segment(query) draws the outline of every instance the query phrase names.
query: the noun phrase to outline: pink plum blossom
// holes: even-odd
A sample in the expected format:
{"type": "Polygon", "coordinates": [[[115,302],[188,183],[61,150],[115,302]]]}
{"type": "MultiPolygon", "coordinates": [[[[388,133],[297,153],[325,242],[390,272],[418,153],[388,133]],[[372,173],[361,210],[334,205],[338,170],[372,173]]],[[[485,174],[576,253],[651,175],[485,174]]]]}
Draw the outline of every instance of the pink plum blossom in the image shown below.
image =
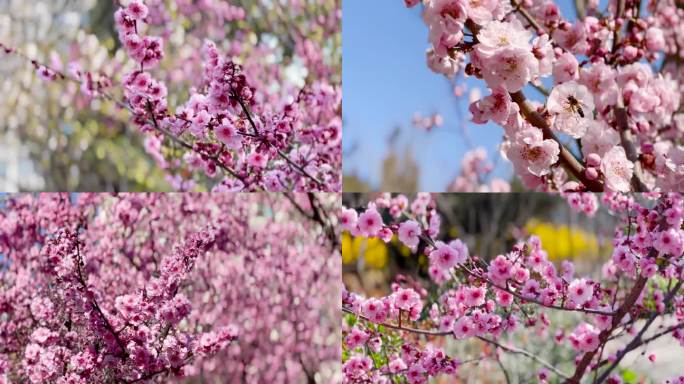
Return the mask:
{"type": "Polygon", "coordinates": [[[557,86],[553,89],[547,101],[547,110],[551,113],[555,115],[554,129],[567,134],[575,138],[580,138],[585,134],[592,117],[594,106],[593,97],[585,86],[574,81],[568,81],[557,86]]]}

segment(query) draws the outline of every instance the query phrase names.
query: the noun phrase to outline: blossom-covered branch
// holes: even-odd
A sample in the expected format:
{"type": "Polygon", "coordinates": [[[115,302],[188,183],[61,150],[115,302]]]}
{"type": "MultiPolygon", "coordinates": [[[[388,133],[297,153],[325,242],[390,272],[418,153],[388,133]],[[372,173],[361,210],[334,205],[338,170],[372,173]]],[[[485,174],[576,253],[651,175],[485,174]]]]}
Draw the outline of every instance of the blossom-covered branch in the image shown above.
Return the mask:
{"type": "MultiPolygon", "coordinates": [[[[243,8],[225,3],[192,5],[182,2],[129,0],[122,3],[114,17],[120,43],[127,57],[125,65],[117,66],[123,73],[101,79],[75,65],[72,74],[28,58],[42,79],[48,80],[74,80],[85,84],[82,88],[89,95],[109,100],[130,112],[129,122],[144,134],[144,147],[175,189],[184,190],[196,189],[222,191],[341,191],[341,96],[338,55],[339,13],[328,12],[331,7],[339,6],[339,0],[305,1],[271,10],[282,14],[274,20],[270,14],[263,18],[269,25],[259,25],[258,34],[268,35],[268,27],[280,31],[279,23],[293,23],[285,28],[289,35],[266,37],[256,45],[251,39],[249,18],[243,8]],[[178,34],[172,34],[173,29],[187,29],[188,47],[178,47],[178,34]],[[208,24],[194,26],[200,15],[212,20],[208,24]],[[306,75],[303,79],[288,79],[298,70],[306,75]],[[188,49],[194,51],[192,63],[186,58],[188,49]],[[216,12],[217,20],[205,13],[216,12]],[[218,47],[210,40],[222,41],[218,47]]],[[[8,54],[20,55],[15,49],[3,46],[8,54]]],[[[269,2],[264,9],[277,7],[269,2]]]]}
{"type": "MultiPolygon", "coordinates": [[[[579,383],[588,372],[595,371],[603,380],[615,378],[614,370],[626,354],[651,340],[643,336],[655,319],[667,316],[676,319],[677,325],[652,337],[669,335],[684,345],[682,307],[684,300],[681,281],[664,287],[660,282],[665,279],[678,281],[684,277],[684,229],[684,199],[678,194],[655,196],[653,201],[640,202],[631,197],[606,193],[602,201],[620,221],[615,233],[613,255],[603,268],[603,278],[599,280],[576,276],[572,262],[563,261],[560,270],[549,260],[540,240],[533,236],[516,244],[509,253],[491,258],[489,264],[470,253],[466,244],[457,239],[446,242],[438,239],[441,221],[435,202],[430,194],[420,194],[412,203],[404,196],[383,195],[359,210],[344,208],[339,216],[342,226],[354,236],[377,237],[388,242],[395,237],[411,251],[426,255],[429,261],[428,272],[437,293],[429,293],[417,283],[402,278],[392,285],[392,294],[379,298],[366,298],[352,292],[345,292],[342,302],[343,310],[366,323],[351,322],[346,331],[346,350],[349,357],[345,365],[345,376],[348,382],[375,381],[377,372],[395,372],[397,367],[405,367],[401,374],[411,383],[423,383],[431,376],[455,374],[458,363],[432,347],[422,351],[420,338],[451,337],[457,340],[475,338],[502,346],[510,344],[500,341],[520,328],[522,315],[526,327],[540,327],[543,331],[552,324],[547,311],[571,311],[581,315],[583,320],[566,339],[569,346],[577,352],[574,373],[568,374],[530,352],[514,347],[508,351],[530,357],[568,383],[579,383]],[[610,365],[602,362],[605,345],[616,336],[633,327],[635,321],[642,317],[649,318],[625,347],[609,358],[610,365]],[[382,352],[391,356],[379,361],[375,356],[382,352]],[[392,330],[416,335],[392,335],[392,330]]],[[[588,193],[569,193],[564,196],[573,209],[592,216],[598,208],[598,196],[588,193]]],[[[540,380],[546,382],[549,373],[540,372],[540,380]]],[[[565,336],[555,340],[561,345],[565,336]]]]}
{"type": "Polygon", "coordinates": [[[681,126],[684,118],[680,106],[682,89],[680,61],[669,58],[682,56],[673,34],[684,16],[674,0],[649,3],[644,13],[640,0],[617,0],[610,2],[605,10],[598,10],[596,2],[577,10],[583,16],[574,22],[564,18],[557,4],[550,0],[526,1],[404,0],[407,6],[412,7],[422,3],[424,20],[429,29],[428,67],[450,78],[462,73],[484,80],[491,94],[470,104],[473,122],[479,125],[491,120],[504,128],[505,134],[502,149],[514,167],[517,175],[527,187],[534,189],[570,191],[676,191],[683,179],[681,126]],[[522,92],[527,85],[540,89],[546,97],[543,104],[529,101],[522,92]],[[544,85],[551,80],[554,86],[546,93],[544,85]],[[660,61],[662,65],[659,74],[653,69],[660,61]]]}

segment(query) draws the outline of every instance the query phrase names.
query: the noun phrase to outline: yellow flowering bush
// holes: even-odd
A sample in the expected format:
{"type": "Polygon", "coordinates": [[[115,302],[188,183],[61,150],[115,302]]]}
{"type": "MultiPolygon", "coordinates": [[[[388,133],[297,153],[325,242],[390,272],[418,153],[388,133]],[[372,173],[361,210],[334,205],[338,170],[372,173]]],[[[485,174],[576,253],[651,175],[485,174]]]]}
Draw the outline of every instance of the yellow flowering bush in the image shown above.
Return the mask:
{"type": "Polygon", "coordinates": [[[544,249],[548,252],[549,259],[554,261],[568,259],[592,258],[599,253],[599,242],[595,234],[586,231],[576,227],[563,224],[559,225],[541,221],[534,219],[530,219],[524,227],[531,234],[538,236],[544,245],[544,249]]]}

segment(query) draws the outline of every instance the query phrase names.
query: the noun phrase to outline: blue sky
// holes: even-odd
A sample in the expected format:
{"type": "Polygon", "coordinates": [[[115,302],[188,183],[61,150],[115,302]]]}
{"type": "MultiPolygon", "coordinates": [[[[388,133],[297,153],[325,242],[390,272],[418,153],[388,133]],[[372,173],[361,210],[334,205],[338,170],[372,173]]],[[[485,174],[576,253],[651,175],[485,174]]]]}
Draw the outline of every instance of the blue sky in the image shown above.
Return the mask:
{"type": "MultiPolygon", "coordinates": [[[[421,170],[419,189],[426,191],[442,191],[458,172],[463,154],[469,149],[461,133],[459,112],[468,116],[467,97],[457,100],[453,95],[451,86],[447,78],[429,71],[425,61],[425,52],[428,47],[427,28],[421,20],[420,7],[406,9],[402,0],[375,0],[369,1],[349,0],[343,2],[343,115],[344,119],[343,144],[345,152],[344,165],[345,174],[354,173],[373,186],[378,188],[382,161],[387,153],[387,138],[397,125],[402,127],[398,148],[410,147],[421,170]],[[411,126],[411,119],[416,110],[424,115],[439,112],[444,118],[445,124],[439,129],[428,134],[411,126]]],[[[497,148],[503,134],[503,129],[493,124],[481,125],[465,124],[468,137],[474,147],[483,146],[491,158],[498,158],[497,148]]],[[[509,180],[513,168],[501,159],[495,171],[496,175],[509,180]]],[[[564,16],[574,19],[574,11],[569,2],[563,1],[561,9],[564,16]]],[[[485,90],[484,82],[476,79],[468,79],[465,85],[485,90]]],[[[537,91],[525,90],[529,98],[539,98],[537,91]]]]}

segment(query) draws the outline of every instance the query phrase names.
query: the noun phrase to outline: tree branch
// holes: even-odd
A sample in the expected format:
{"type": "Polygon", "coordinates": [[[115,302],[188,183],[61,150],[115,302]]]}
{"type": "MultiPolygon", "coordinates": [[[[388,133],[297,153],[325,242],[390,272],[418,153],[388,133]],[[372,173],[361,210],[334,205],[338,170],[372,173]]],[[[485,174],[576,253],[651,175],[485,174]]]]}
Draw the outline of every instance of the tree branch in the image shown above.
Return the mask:
{"type": "MultiPolygon", "coordinates": [[[[662,332],[649,339],[641,340],[644,334],[660,314],[658,312],[654,312],[649,318],[638,333],[625,348],[620,351],[612,363],[601,375],[598,380],[599,383],[603,382],[619,364],[622,359],[630,352],[647,342],[673,331],[678,328],[684,327],[684,323],[681,323],[670,329],[662,332]]],[[[663,301],[666,306],[671,302],[676,294],[684,283],[683,281],[679,281],[667,295],[663,301]]]]}
{"type": "Polygon", "coordinates": [[[525,8],[523,8],[522,4],[515,0],[511,0],[511,4],[517,12],[521,14],[536,31],[539,34],[545,34],[546,32],[544,28],[539,24],[533,16],[529,14],[525,8]]]}
{"type": "Polygon", "coordinates": [[[219,157],[219,156],[200,152],[195,150],[194,146],[186,142],[178,137],[172,133],[161,127],[158,123],[154,115],[151,103],[148,99],[147,104],[148,113],[150,114],[152,123],[153,123],[155,129],[161,133],[166,137],[170,139],[176,143],[189,150],[211,159],[222,169],[228,173],[232,176],[242,181],[246,186],[246,180],[242,177],[235,171],[223,163],[219,157]]]}
{"type": "MultiPolygon", "coordinates": [[[[610,335],[613,331],[620,323],[622,319],[631,309],[643,290],[648,280],[645,276],[640,276],[636,281],[636,282],[626,299],[618,309],[612,320],[611,327],[608,329],[602,331],[599,335],[599,344],[602,345],[606,343],[610,335]]],[[[581,379],[584,375],[587,368],[590,364],[597,350],[593,350],[585,353],[580,361],[577,365],[575,372],[571,378],[565,381],[566,384],[579,384],[581,379]]]]}
{"type": "MultiPolygon", "coordinates": [[[[293,167],[303,175],[310,179],[319,187],[323,186],[323,183],[314,176],[307,171],[300,165],[295,162],[291,159],[283,152],[269,141],[265,138],[263,141],[276,150],[277,154],[289,164],[293,167]]],[[[237,100],[246,116],[252,128],[256,135],[260,135],[258,130],[249,110],[240,97],[234,94],[234,98],[237,100]]]]}
{"type": "Polygon", "coordinates": [[[518,104],[521,113],[530,124],[542,130],[544,139],[550,139],[555,141],[558,145],[560,149],[559,158],[559,163],[576,178],[586,186],[589,191],[594,192],[602,192],[604,188],[603,184],[597,180],[589,180],[584,173],[585,167],[560,141],[552,131],[550,126],[546,120],[535,110],[530,106],[521,90],[511,94],[512,99],[518,104]]]}
{"type": "MultiPolygon", "coordinates": [[[[512,99],[520,108],[520,112],[530,124],[542,130],[544,139],[550,139],[555,141],[558,145],[560,149],[559,158],[559,163],[592,192],[602,192],[604,188],[602,183],[597,180],[589,180],[584,174],[585,167],[580,162],[559,140],[552,131],[550,126],[546,120],[528,103],[522,91],[518,91],[510,94],[512,99]]],[[[468,18],[465,24],[475,37],[475,41],[481,27],[468,18]]],[[[537,25],[536,21],[530,16],[530,19],[537,25]]],[[[517,9],[525,11],[521,8],[517,9]]]]}
{"type": "MultiPolygon", "coordinates": [[[[551,364],[542,359],[530,352],[516,347],[505,346],[496,341],[483,337],[477,336],[478,339],[482,341],[493,345],[507,352],[515,354],[520,354],[532,359],[543,365],[557,374],[564,378],[570,377],[569,376],[556,368],[551,364]]],[[[387,328],[424,335],[433,336],[445,336],[450,335],[454,332],[448,331],[432,331],[413,328],[385,323],[376,323],[364,316],[355,312],[349,308],[342,307],[343,312],[351,314],[367,322],[377,324],[387,328]]]]}

